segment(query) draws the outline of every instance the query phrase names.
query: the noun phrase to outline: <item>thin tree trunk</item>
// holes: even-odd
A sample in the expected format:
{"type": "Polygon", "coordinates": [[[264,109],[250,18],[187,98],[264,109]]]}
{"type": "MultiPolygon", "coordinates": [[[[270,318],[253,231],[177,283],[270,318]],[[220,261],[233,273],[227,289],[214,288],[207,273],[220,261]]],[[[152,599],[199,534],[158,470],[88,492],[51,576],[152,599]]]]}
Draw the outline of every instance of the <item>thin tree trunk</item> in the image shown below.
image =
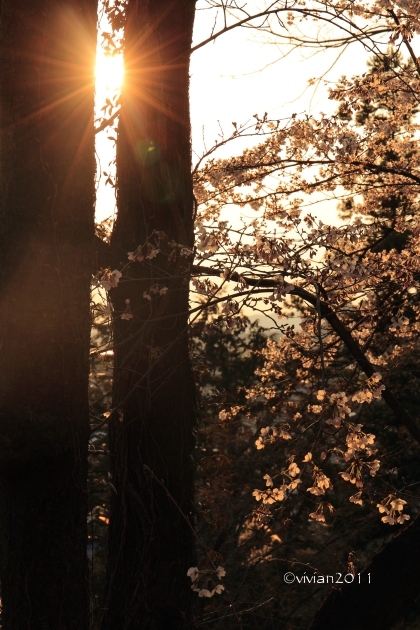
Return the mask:
{"type": "Polygon", "coordinates": [[[93,258],[94,196],[93,69],[96,39],[96,0],[2,0],[0,20],[0,364],[0,538],[3,629],[82,630],[89,627],[86,548],[88,405],[89,341],[90,327],[90,280],[93,258]]]}
{"type": "Polygon", "coordinates": [[[144,260],[133,262],[117,288],[110,291],[114,309],[114,370],[113,413],[110,419],[109,438],[114,492],[111,505],[107,586],[102,630],[190,628],[191,588],[186,574],[193,561],[193,539],[189,522],[192,513],[193,489],[192,452],[195,396],[186,335],[190,262],[171,241],[186,247],[193,247],[193,202],[191,170],[189,103],[189,61],[195,5],[194,0],[132,0],[128,3],[125,33],[125,85],[122,96],[123,105],[119,125],[117,153],[117,188],[118,214],[111,241],[111,246],[121,252],[121,263],[128,263],[127,254],[143,244],[144,260]],[[147,259],[150,248],[146,242],[158,243],[162,253],[147,259]],[[127,307],[127,298],[133,316],[132,320],[120,319],[127,307]]]}

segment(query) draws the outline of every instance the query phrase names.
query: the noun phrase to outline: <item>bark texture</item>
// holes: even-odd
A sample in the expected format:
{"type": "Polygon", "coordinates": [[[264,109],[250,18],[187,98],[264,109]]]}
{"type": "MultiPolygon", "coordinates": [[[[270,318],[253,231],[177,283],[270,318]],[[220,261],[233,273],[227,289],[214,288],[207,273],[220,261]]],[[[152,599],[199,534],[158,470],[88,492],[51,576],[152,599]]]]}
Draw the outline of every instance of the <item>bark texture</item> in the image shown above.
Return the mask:
{"type": "Polygon", "coordinates": [[[412,524],[406,527],[400,532],[375,556],[370,564],[361,574],[359,585],[357,577],[352,584],[345,585],[341,588],[334,587],[330,592],[317,612],[309,630],[390,630],[420,593],[420,517],[417,517],[412,524]]]}
{"type": "Polygon", "coordinates": [[[108,583],[101,629],[177,629],[190,627],[191,588],[186,574],[193,561],[193,539],[189,521],[192,513],[193,485],[192,460],[195,393],[186,336],[190,262],[171,241],[191,248],[193,241],[193,199],[191,173],[189,102],[189,62],[195,4],[193,0],[129,0],[125,33],[125,83],[117,146],[117,192],[118,214],[111,241],[112,249],[121,252],[121,266],[128,263],[127,253],[143,245],[144,260],[133,262],[118,286],[109,292],[115,309],[114,330],[115,351],[113,405],[114,411],[110,419],[109,437],[113,483],[116,490],[112,498],[109,536],[108,583]],[[121,318],[128,298],[133,317],[130,321],[121,318]],[[160,253],[148,258],[157,243],[160,253]]]}
{"type": "Polygon", "coordinates": [[[87,443],[89,434],[88,395],[90,315],[89,311],[94,232],[94,186],[93,73],[96,38],[96,0],[2,0],[0,23],[0,473],[0,564],[4,630],[84,629],[89,627],[86,546],[87,495],[86,490],[87,443]]]}

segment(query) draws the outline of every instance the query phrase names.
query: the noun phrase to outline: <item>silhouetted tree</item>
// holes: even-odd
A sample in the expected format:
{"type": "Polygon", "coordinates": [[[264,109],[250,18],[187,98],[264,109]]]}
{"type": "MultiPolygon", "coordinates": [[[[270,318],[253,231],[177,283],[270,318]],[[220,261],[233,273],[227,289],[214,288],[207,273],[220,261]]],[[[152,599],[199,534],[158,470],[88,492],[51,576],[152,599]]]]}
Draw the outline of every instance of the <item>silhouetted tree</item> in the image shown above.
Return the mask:
{"type": "Polygon", "coordinates": [[[3,0],[0,11],[0,122],[1,136],[0,173],[0,371],[0,511],[1,579],[4,628],[54,628],[82,630],[88,627],[88,600],[86,543],[87,494],[86,489],[87,446],[89,433],[87,388],[89,368],[90,286],[93,258],[94,216],[94,177],[93,72],[96,36],[96,0],[3,0]]]}
{"type": "Polygon", "coordinates": [[[118,130],[117,163],[117,190],[118,214],[111,238],[111,248],[122,263],[128,263],[127,252],[137,252],[129,269],[129,279],[110,291],[114,312],[114,338],[115,346],[113,404],[109,433],[112,480],[116,490],[112,495],[110,518],[108,567],[103,629],[166,628],[190,627],[191,590],[186,572],[194,557],[192,528],[193,471],[192,460],[195,393],[187,340],[189,272],[191,257],[181,255],[181,248],[191,248],[193,243],[193,194],[192,190],[188,74],[195,4],[194,0],[127,3],[124,34],[126,75],[121,99],[123,103],[118,130]],[[128,318],[120,317],[129,309],[128,318]]]}

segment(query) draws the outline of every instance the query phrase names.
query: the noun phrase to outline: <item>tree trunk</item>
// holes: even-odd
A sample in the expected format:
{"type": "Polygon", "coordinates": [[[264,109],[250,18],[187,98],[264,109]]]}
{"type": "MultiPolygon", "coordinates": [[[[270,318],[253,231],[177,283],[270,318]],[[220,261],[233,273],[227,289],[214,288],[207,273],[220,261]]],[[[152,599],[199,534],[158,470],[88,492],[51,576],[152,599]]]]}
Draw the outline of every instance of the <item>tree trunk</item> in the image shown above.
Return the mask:
{"type": "Polygon", "coordinates": [[[315,616],[309,630],[388,630],[395,624],[420,593],[420,517],[416,517],[412,524],[402,529],[380,552],[375,555],[370,564],[361,574],[356,576],[353,583],[347,584],[340,588],[334,587],[325,599],[315,616]]]}
{"type": "Polygon", "coordinates": [[[189,104],[189,61],[195,5],[194,0],[130,0],[127,7],[125,35],[125,85],[122,96],[123,105],[119,125],[117,153],[117,190],[118,214],[111,241],[111,246],[121,252],[120,263],[128,263],[127,254],[142,245],[143,260],[134,260],[117,287],[110,291],[114,309],[114,371],[113,412],[110,418],[109,437],[114,492],[111,505],[107,585],[102,630],[190,628],[191,588],[186,574],[194,559],[192,530],[190,525],[193,497],[192,460],[195,393],[189,358],[187,337],[190,258],[180,255],[180,248],[170,243],[193,247],[193,195],[192,191],[189,104]],[[120,316],[127,308],[127,298],[133,317],[130,321],[120,316]]]}
{"type": "Polygon", "coordinates": [[[0,564],[4,629],[81,630],[89,627],[86,544],[87,493],[86,488],[87,446],[89,433],[88,394],[90,315],[90,279],[92,270],[94,226],[94,189],[93,70],[96,40],[96,0],[3,0],[1,7],[0,36],[0,252],[0,564]]]}

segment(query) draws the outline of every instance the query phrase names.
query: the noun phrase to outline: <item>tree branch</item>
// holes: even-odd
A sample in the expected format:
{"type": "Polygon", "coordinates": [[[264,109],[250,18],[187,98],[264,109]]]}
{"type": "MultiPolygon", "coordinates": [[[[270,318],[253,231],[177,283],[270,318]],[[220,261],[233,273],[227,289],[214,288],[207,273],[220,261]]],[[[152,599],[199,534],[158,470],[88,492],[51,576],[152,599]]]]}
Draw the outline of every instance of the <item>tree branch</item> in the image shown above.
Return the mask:
{"type": "MultiPolygon", "coordinates": [[[[298,296],[319,310],[321,317],[327,320],[332,328],[340,338],[360,367],[365,374],[370,378],[377,370],[368,359],[356,339],[354,339],[351,333],[325,301],[318,300],[317,296],[299,287],[295,287],[289,291],[289,294],[298,296]]],[[[403,423],[406,428],[419,445],[420,443],[420,430],[416,423],[413,419],[395,397],[387,386],[382,392],[382,397],[387,404],[394,413],[396,418],[403,423]]],[[[278,284],[269,279],[247,278],[235,272],[230,275],[229,279],[235,281],[245,280],[248,285],[253,286],[272,288],[278,287],[278,284]]],[[[220,276],[220,270],[212,268],[200,266],[192,266],[192,273],[197,275],[220,276]]]]}
{"type": "Polygon", "coordinates": [[[95,128],[94,133],[97,134],[104,130],[105,129],[113,123],[116,118],[117,118],[121,111],[122,105],[121,105],[115,113],[110,116],[110,118],[104,120],[99,126],[95,128]]]}

